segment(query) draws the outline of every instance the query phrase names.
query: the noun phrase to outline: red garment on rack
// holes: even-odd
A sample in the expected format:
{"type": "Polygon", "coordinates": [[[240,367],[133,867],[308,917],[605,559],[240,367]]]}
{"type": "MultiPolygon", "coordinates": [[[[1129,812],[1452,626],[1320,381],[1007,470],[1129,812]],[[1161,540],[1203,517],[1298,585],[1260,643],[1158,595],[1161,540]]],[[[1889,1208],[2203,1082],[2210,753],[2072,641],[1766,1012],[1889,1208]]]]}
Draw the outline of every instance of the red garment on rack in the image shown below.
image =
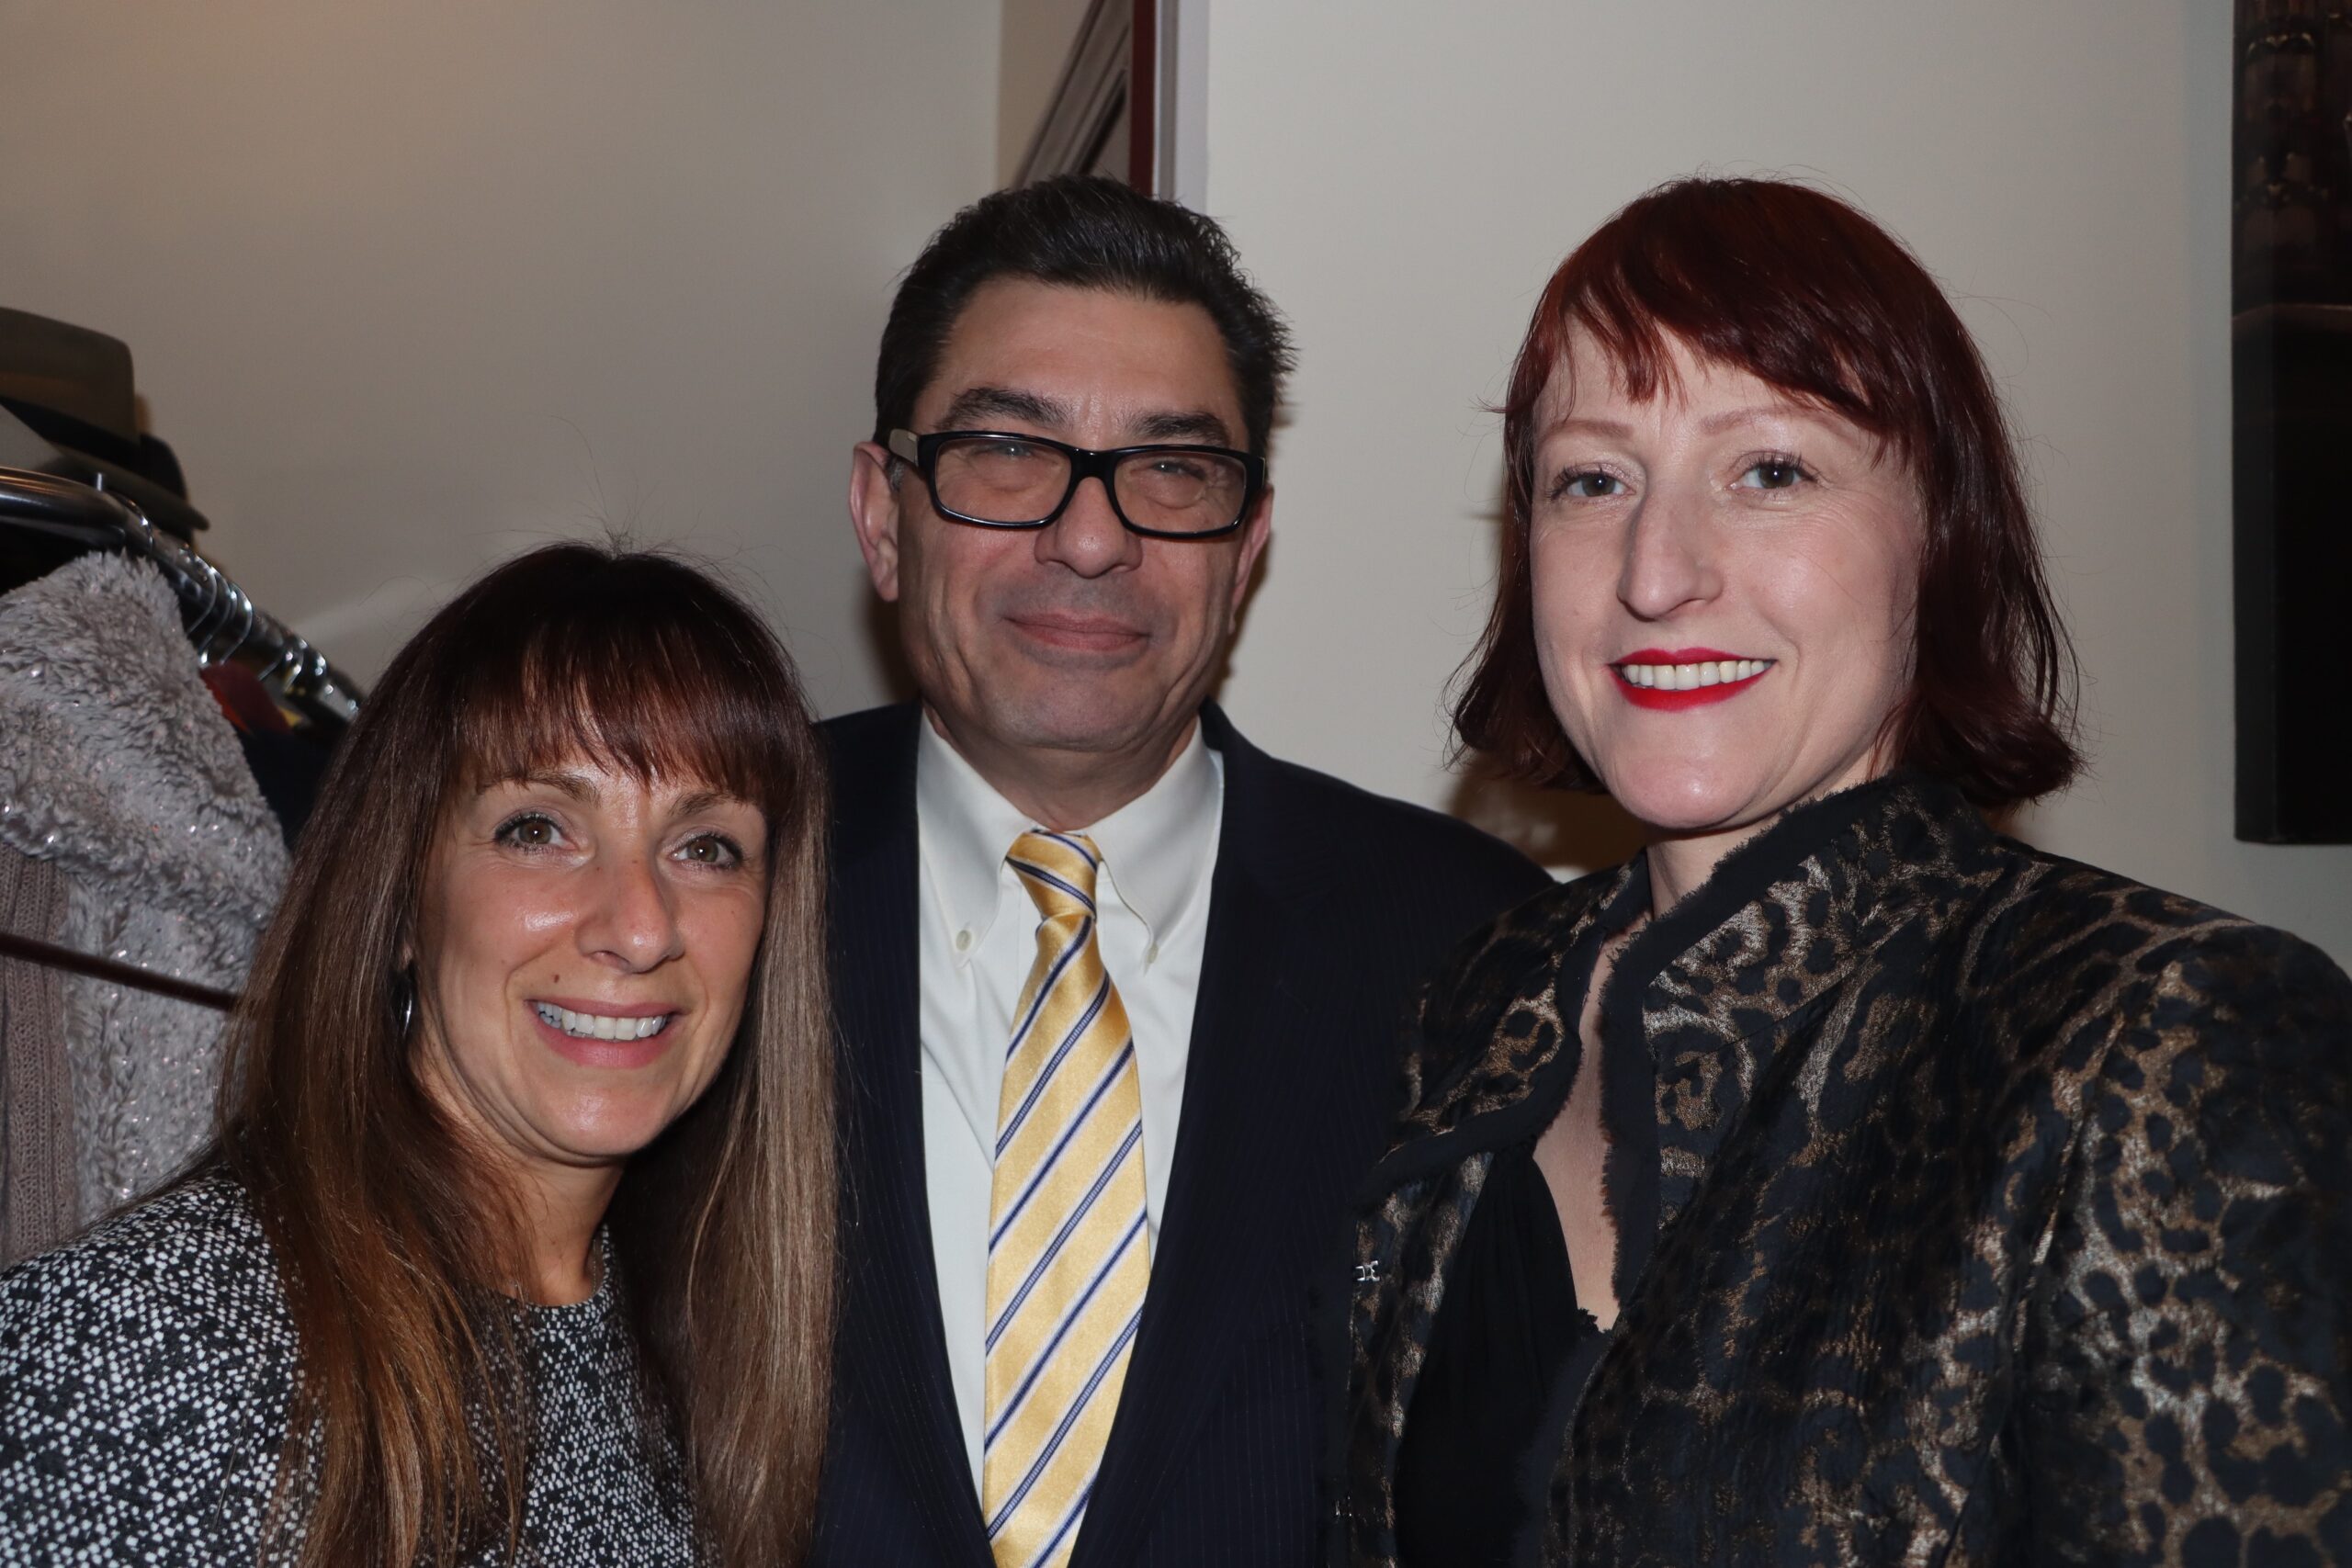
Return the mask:
{"type": "Polygon", "coordinates": [[[290,733],[291,726],[260,682],[259,678],[243,665],[218,663],[207,666],[201,672],[203,681],[232,726],[242,732],[290,733]]]}

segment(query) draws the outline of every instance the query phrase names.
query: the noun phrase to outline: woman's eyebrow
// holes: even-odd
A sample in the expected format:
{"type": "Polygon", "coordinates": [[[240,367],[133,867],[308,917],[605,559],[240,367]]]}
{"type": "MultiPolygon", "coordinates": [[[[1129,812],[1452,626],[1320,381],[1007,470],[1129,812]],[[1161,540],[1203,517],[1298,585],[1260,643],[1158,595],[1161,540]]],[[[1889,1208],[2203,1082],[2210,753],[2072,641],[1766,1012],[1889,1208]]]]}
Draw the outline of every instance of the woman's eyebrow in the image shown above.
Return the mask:
{"type": "Polygon", "coordinates": [[[532,770],[494,783],[487,787],[493,788],[501,785],[551,788],[576,801],[585,804],[594,803],[600,795],[593,779],[580,773],[554,770],[532,770]]]}
{"type": "Polygon", "coordinates": [[[1584,415],[1571,414],[1555,421],[1542,431],[1541,434],[1547,437],[1557,434],[1588,434],[1608,439],[1626,440],[1633,434],[1633,427],[1629,423],[1584,415]]]}
{"type": "Polygon", "coordinates": [[[690,815],[720,806],[752,806],[751,802],[729,791],[706,788],[694,791],[677,797],[671,808],[675,815],[690,815]]]}
{"type": "Polygon", "coordinates": [[[1784,400],[1767,403],[1748,405],[1719,412],[1701,421],[1702,434],[1713,435],[1749,424],[1777,421],[1798,420],[1820,423],[1825,412],[1794,400],[1784,400]]]}

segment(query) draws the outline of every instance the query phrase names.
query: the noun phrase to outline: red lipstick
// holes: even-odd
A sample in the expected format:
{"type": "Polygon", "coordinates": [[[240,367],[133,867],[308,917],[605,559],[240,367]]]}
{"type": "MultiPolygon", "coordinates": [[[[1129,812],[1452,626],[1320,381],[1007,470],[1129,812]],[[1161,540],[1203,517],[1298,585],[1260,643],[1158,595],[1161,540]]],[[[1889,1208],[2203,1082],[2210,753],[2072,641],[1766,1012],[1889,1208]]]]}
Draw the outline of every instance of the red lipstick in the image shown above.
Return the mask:
{"type": "Polygon", "coordinates": [[[1641,685],[1627,676],[1627,667],[1742,662],[1740,656],[1708,648],[1690,648],[1671,650],[1649,649],[1633,651],[1610,664],[1619,690],[1634,706],[1655,711],[1677,712],[1725,701],[1750,688],[1774,666],[1772,660],[1746,660],[1763,664],[1764,668],[1748,676],[1686,689],[1641,685]]]}

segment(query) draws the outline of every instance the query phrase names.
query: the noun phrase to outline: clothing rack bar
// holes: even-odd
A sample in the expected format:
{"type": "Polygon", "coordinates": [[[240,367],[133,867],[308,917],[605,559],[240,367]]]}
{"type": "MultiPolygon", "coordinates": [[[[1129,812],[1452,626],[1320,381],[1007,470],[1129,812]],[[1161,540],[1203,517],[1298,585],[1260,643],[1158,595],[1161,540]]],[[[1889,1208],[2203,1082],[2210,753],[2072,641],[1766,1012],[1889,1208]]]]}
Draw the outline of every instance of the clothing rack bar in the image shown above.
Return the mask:
{"type": "Polygon", "coordinates": [[[153,973],[130,964],[83,953],[12,931],[0,931],[0,957],[13,958],[226,1012],[232,1010],[239,998],[233,993],[153,973]]]}

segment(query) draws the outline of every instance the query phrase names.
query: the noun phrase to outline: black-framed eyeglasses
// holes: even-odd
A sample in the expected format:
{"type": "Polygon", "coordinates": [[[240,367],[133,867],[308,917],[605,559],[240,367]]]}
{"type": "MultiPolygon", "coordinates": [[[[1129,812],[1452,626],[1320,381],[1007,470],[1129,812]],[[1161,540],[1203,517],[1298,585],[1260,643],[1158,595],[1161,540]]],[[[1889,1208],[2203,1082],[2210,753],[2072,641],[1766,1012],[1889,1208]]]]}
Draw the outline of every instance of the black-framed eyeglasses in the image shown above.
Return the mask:
{"type": "Polygon", "coordinates": [[[1265,473],[1262,458],[1250,453],[1202,445],[1149,445],[1093,451],[1036,435],[985,431],[951,431],[922,434],[897,428],[889,433],[888,449],[922,475],[935,510],[955,521],[992,528],[1040,528],[1053,524],[1067,509],[1084,479],[1102,479],[1114,512],[1126,529],[1149,537],[1195,539],[1227,536],[1241,526],[1263,489],[1265,473]]]}

